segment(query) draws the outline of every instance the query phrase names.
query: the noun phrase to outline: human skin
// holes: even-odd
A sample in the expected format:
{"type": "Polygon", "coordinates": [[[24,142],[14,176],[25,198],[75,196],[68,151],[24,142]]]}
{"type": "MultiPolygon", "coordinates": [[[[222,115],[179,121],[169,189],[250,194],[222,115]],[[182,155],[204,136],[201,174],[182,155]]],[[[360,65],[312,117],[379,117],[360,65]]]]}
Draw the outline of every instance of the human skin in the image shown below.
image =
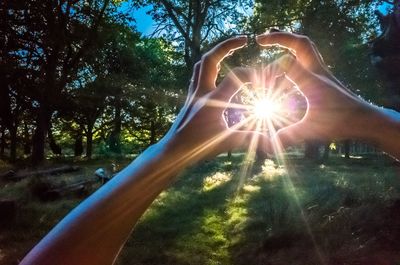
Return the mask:
{"type": "Polygon", "coordinates": [[[263,47],[278,45],[289,49],[295,56],[285,56],[268,66],[268,72],[283,73],[296,84],[308,100],[308,109],[303,119],[299,122],[278,131],[272,142],[281,143],[283,147],[314,139],[327,140],[359,139],[373,144],[394,157],[400,159],[400,113],[393,110],[378,107],[364,100],[350,91],[338,80],[332,74],[326,66],[315,44],[306,36],[284,32],[274,32],[260,35],[256,39],[259,45],[263,47]]]}
{"type": "Polygon", "coordinates": [[[153,201],[176,177],[178,173],[187,167],[201,160],[229,150],[248,146],[252,137],[258,137],[261,143],[268,141],[266,137],[256,132],[234,130],[227,128],[223,113],[232,95],[242,86],[243,82],[251,81],[248,73],[252,70],[238,68],[227,75],[217,87],[216,82],[220,62],[234,51],[246,45],[247,39],[244,35],[223,42],[219,44],[203,56],[201,61],[195,65],[192,80],[186,102],[168,133],[157,143],[150,147],[105,185],[75,208],[42,239],[27,255],[20,265],[37,264],[68,264],[73,265],[86,264],[113,264],[117,256],[138,220],[153,201]]]}

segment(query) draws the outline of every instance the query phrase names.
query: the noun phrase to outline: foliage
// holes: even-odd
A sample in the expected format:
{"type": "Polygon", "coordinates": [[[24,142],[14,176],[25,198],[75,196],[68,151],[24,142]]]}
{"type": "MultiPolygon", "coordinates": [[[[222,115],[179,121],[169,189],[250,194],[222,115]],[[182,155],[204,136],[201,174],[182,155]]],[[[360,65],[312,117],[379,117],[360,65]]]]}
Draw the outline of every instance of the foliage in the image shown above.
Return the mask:
{"type": "Polygon", "coordinates": [[[324,1],[280,0],[278,1],[256,1],[254,15],[248,22],[247,26],[256,33],[261,33],[270,28],[299,32],[308,36],[315,42],[325,61],[330,67],[336,76],[347,86],[371,100],[378,100],[382,94],[383,86],[368,58],[369,50],[367,41],[377,34],[377,17],[373,14],[380,1],[324,1]]]}
{"type": "MultiPolygon", "coordinates": [[[[253,1],[164,0],[160,1],[145,0],[135,1],[41,1],[32,0],[28,1],[1,2],[1,36],[3,45],[0,51],[0,80],[2,84],[0,91],[0,156],[9,158],[11,162],[30,155],[37,162],[50,149],[55,155],[59,153],[92,156],[93,150],[111,154],[138,152],[161,137],[165,133],[183,102],[187,83],[193,65],[205,51],[232,35],[245,32],[262,33],[266,28],[273,27],[307,34],[315,41],[328,65],[337,77],[354,91],[371,101],[381,103],[384,86],[377,76],[369,61],[368,40],[379,33],[378,24],[373,11],[383,1],[314,1],[292,0],[255,1],[253,8],[253,1]],[[143,37],[136,30],[132,16],[124,6],[137,8],[146,6],[158,26],[152,37],[143,37]]],[[[262,54],[252,42],[248,47],[238,52],[222,65],[222,76],[233,67],[241,65],[256,66],[265,64],[284,53],[283,49],[270,49],[262,54]]]]}
{"type": "Polygon", "coordinates": [[[68,148],[74,149],[75,155],[81,155],[84,149],[82,143],[86,141],[86,155],[91,158],[94,143],[107,142],[108,150],[121,153],[121,132],[140,130],[136,134],[142,147],[157,140],[165,131],[180,101],[176,96],[182,92],[178,88],[181,69],[177,55],[169,43],[161,39],[144,39],[130,25],[129,17],[122,11],[117,11],[116,6],[108,1],[87,2],[81,1],[68,1],[64,3],[49,0],[37,4],[33,1],[12,4],[1,2],[2,11],[7,13],[7,21],[3,20],[5,45],[2,50],[2,60],[1,64],[4,84],[1,88],[2,111],[1,115],[2,141],[2,156],[9,143],[11,161],[16,159],[19,146],[22,141],[28,155],[33,145],[32,156],[35,162],[39,162],[44,154],[44,141],[49,133],[51,151],[71,153],[68,148]]]}
{"type": "Polygon", "coordinates": [[[147,0],[133,1],[134,6],[138,7],[151,5],[152,9],[148,12],[158,24],[158,26],[154,33],[155,34],[177,43],[177,48],[184,54],[184,58],[186,65],[189,69],[200,59],[203,46],[211,40],[224,36],[229,36],[241,30],[237,25],[244,17],[252,2],[248,0],[242,1],[230,1],[220,0],[216,1],[202,0],[192,0],[188,1],[176,0],[165,0],[159,1],[147,0]]]}

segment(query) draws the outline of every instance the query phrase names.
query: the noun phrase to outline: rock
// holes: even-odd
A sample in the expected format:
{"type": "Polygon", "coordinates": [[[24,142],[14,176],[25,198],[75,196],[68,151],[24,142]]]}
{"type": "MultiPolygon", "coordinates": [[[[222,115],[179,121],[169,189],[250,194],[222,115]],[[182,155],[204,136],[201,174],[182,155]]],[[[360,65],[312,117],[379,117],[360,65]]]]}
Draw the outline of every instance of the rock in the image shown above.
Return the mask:
{"type": "Polygon", "coordinates": [[[107,176],[106,172],[103,168],[100,168],[96,169],[95,173],[94,173],[97,178],[99,179],[102,184],[103,184],[110,180],[112,178],[109,176],[107,176]]]}

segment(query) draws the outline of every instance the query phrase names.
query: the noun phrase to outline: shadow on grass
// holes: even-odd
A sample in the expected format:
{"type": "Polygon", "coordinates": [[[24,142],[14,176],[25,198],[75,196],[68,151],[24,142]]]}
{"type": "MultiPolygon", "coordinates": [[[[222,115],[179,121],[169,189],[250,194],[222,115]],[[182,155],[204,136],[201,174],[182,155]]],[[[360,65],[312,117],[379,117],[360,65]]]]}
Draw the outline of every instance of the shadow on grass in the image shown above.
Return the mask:
{"type": "Polygon", "coordinates": [[[213,161],[203,163],[184,173],[175,184],[166,191],[162,193],[135,229],[131,238],[127,243],[117,264],[211,264],[214,260],[219,264],[227,264],[227,239],[225,235],[225,223],[226,202],[236,191],[237,180],[230,177],[208,190],[204,190],[205,177],[214,176],[218,179],[218,174],[231,174],[228,169],[235,170],[240,163],[241,157],[234,157],[233,166],[225,157],[220,157],[213,161]]]}
{"type": "Polygon", "coordinates": [[[259,187],[257,191],[250,194],[246,203],[242,207],[247,208],[247,218],[240,231],[234,233],[242,235],[233,240],[230,250],[233,264],[337,264],[395,264],[400,261],[399,250],[400,226],[399,177],[396,169],[388,167],[379,167],[371,166],[368,161],[353,163],[348,162],[339,167],[334,160],[333,166],[317,165],[296,162],[291,162],[293,166],[289,173],[293,186],[287,180],[287,176],[267,180],[259,176],[253,184],[259,187]]]}

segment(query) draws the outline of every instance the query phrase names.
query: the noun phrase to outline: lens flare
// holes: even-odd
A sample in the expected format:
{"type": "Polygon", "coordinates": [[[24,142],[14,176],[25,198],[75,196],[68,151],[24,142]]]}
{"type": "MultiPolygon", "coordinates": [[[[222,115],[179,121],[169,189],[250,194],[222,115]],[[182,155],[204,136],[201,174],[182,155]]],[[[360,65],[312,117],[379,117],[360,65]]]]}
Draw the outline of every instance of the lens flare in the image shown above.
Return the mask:
{"type": "Polygon", "coordinates": [[[255,100],[253,108],[253,112],[257,119],[270,119],[275,115],[279,115],[280,109],[281,111],[281,106],[278,102],[273,100],[266,97],[263,98],[255,100]]]}
{"type": "MultiPolygon", "coordinates": [[[[255,87],[248,83],[244,83],[237,93],[232,96],[230,100],[229,105],[224,112],[224,116],[227,127],[232,130],[257,131],[263,134],[267,133],[272,136],[280,129],[300,121],[306,115],[308,107],[308,101],[293,81],[277,72],[272,68],[261,74],[261,85],[258,81],[255,87]]],[[[318,244],[300,202],[296,187],[291,180],[291,174],[296,174],[295,170],[286,159],[283,154],[284,148],[278,137],[271,141],[270,151],[274,153],[277,164],[285,166],[288,170],[288,174],[284,174],[284,182],[289,194],[294,194],[291,198],[300,211],[305,227],[313,243],[315,252],[318,257],[321,265],[327,264],[325,255],[318,244]]],[[[260,134],[254,134],[249,145],[242,165],[239,174],[240,175],[236,196],[238,195],[240,190],[246,185],[246,181],[252,173],[253,167],[259,146],[260,134]]],[[[254,80],[260,80],[255,77],[254,80]]]]}
{"type": "Polygon", "coordinates": [[[260,126],[256,127],[244,124],[239,130],[257,131],[273,133],[282,128],[288,126],[301,120],[305,113],[307,105],[305,98],[301,94],[295,85],[286,79],[280,78],[270,86],[254,86],[250,83],[244,84],[240,90],[231,98],[230,106],[225,113],[226,120],[228,127],[238,123],[242,120],[247,118],[250,121],[255,121],[252,125],[260,123],[260,126]]]}

